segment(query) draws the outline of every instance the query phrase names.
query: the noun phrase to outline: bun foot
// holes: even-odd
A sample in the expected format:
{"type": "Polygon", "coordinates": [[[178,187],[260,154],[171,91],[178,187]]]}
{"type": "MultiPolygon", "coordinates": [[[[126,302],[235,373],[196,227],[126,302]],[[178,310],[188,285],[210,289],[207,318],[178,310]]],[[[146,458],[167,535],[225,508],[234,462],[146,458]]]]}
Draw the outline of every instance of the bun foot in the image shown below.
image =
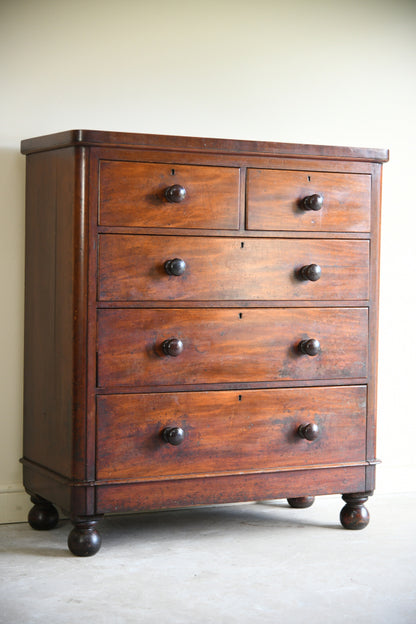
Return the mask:
{"type": "Polygon", "coordinates": [[[39,497],[35,497],[31,496],[31,501],[35,503],[29,512],[28,517],[29,526],[36,530],[51,530],[57,525],[59,518],[58,510],[48,501],[39,497]]]}
{"type": "Polygon", "coordinates": [[[74,527],[68,537],[68,548],[75,556],[86,557],[91,556],[96,554],[100,548],[101,544],[101,538],[100,534],[96,528],[97,520],[84,520],[82,521],[76,521],[74,527]]]}
{"type": "Polygon", "coordinates": [[[287,500],[288,503],[291,507],[296,508],[306,508],[310,507],[314,503],[315,497],[313,496],[303,496],[305,497],[289,498],[287,500]]]}
{"type": "Polygon", "coordinates": [[[370,516],[368,511],[364,504],[368,499],[368,494],[362,494],[359,493],[355,494],[347,494],[342,496],[342,499],[347,503],[342,509],[340,515],[340,520],[343,527],[350,530],[360,530],[365,528],[369,522],[370,516]]]}

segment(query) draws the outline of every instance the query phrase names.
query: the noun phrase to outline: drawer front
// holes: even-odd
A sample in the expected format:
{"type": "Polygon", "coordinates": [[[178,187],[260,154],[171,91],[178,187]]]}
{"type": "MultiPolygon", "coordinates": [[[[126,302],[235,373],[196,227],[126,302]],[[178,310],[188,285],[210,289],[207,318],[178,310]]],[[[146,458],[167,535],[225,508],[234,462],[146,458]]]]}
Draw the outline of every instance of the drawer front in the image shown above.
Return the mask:
{"type": "Polygon", "coordinates": [[[367,365],[368,313],[366,308],[308,308],[268,309],[116,309],[98,310],[98,383],[100,387],[125,386],[147,386],[285,380],[360,378],[366,377],[367,365]],[[320,352],[313,356],[302,353],[299,348],[301,341],[315,339],[320,342],[320,352]],[[181,344],[182,352],[178,355],[168,355],[164,352],[178,353],[181,344]]]}
{"type": "Polygon", "coordinates": [[[100,236],[99,255],[99,299],[103,301],[150,301],[265,300],[364,300],[368,298],[369,241],[358,241],[269,239],[237,238],[116,235],[109,234],[100,236]],[[181,275],[169,275],[164,263],[173,259],[182,259],[186,265],[181,275]],[[315,263],[321,268],[321,276],[316,282],[302,277],[301,269],[315,263]]]}
{"type": "Polygon", "coordinates": [[[100,196],[99,225],[113,226],[226,229],[238,229],[239,221],[239,185],[240,176],[238,168],[200,166],[108,161],[100,161],[100,196]],[[164,192],[175,184],[185,189],[184,199],[178,192],[176,196],[177,201],[168,201],[164,192]]]}
{"type": "Polygon", "coordinates": [[[332,173],[299,171],[249,169],[247,173],[247,228],[251,230],[279,230],[345,232],[370,232],[371,175],[366,174],[332,173]],[[318,210],[304,210],[303,198],[320,193],[323,197],[322,207],[318,210]]]}
{"type": "Polygon", "coordinates": [[[97,433],[97,479],[151,478],[198,474],[271,470],[275,468],[313,466],[365,461],[366,417],[366,388],[362,386],[341,387],[266,390],[174,393],[131,395],[110,395],[97,397],[98,422],[97,433]],[[173,428],[182,428],[185,437],[180,445],[175,446],[164,441],[162,431],[173,428]],[[317,426],[316,439],[310,442],[298,434],[299,426],[313,424],[317,426]]]}

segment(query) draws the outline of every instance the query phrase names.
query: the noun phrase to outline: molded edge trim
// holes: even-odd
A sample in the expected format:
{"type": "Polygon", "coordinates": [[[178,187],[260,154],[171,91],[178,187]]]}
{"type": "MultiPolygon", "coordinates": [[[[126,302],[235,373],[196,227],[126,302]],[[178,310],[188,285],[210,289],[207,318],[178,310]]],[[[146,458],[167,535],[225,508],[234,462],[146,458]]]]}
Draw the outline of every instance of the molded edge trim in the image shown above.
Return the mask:
{"type": "Polygon", "coordinates": [[[166,135],[144,134],[77,129],[28,139],[21,141],[21,153],[26,154],[63,148],[71,146],[108,147],[139,149],[155,149],[163,151],[175,150],[193,152],[272,156],[301,158],[336,159],[373,162],[387,162],[389,158],[389,150],[381,149],[297,144],[256,141],[190,137],[166,135]]]}

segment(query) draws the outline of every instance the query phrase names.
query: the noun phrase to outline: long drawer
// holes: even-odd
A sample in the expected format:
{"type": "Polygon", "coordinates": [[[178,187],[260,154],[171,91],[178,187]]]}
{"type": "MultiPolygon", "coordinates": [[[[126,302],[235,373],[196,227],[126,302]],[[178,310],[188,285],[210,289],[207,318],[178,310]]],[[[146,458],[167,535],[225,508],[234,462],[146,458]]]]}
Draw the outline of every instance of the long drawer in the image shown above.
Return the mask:
{"type": "Polygon", "coordinates": [[[371,175],[359,174],[327,172],[249,169],[247,173],[247,228],[251,230],[284,230],[343,232],[369,232],[371,228],[371,175]],[[317,210],[305,208],[304,198],[319,194],[323,199],[322,206],[314,205],[317,210]]]}
{"type": "Polygon", "coordinates": [[[362,378],[367,376],[368,308],[329,308],[223,309],[211,308],[207,309],[102,309],[98,311],[98,383],[99,387],[163,385],[286,380],[362,378]],[[311,339],[320,342],[318,352],[314,355],[303,353],[300,347],[311,339]]]}
{"type": "Polygon", "coordinates": [[[239,221],[240,174],[239,168],[149,163],[108,161],[100,162],[99,203],[99,224],[107,226],[158,227],[174,228],[238,229],[239,221]]]}
{"type": "Polygon", "coordinates": [[[159,301],[254,300],[364,300],[368,298],[369,242],[365,240],[346,240],[247,238],[179,236],[151,236],[106,234],[100,236],[99,249],[99,299],[103,301],[159,301]],[[172,274],[171,261],[176,260],[177,266],[172,269],[180,275],[172,274]],[[320,271],[320,276],[316,274],[316,265],[320,271]]]}
{"type": "Polygon", "coordinates": [[[195,392],[130,395],[110,395],[97,397],[97,479],[131,479],[167,477],[181,475],[263,471],[281,467],[287,468],[360,462],[365,460],[366,387],[362,386],[241,391],[195,392]],[[182,429],[183,441],[176,446],[164,441],[163,432],[182,429]],[[308,425],[313,426],[313,441],[301,436],[298,429],[308,425]]]}

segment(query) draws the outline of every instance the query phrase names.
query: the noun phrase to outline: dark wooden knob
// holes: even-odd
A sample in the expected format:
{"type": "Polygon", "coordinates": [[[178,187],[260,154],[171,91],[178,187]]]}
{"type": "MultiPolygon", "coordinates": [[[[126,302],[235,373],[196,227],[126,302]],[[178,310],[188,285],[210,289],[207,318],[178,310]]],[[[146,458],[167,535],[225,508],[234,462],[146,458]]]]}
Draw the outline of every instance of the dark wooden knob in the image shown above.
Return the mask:
{"type": "Polygon", "coordinates": [[[169,187],[165,190],[165,196],[168,202],[175,203],[180,203],[185,199],[186,195],[186,190],[182,185],[176,184],[169,187]]]}
{"type": "Polygon", "coordinates": [[[323,201],[324,199],[322,195],[318,194],[313,194],[313,195],[305,197],[302,202],[302,206],[304,210],[310,210],[317,211],[321,209],[323,205],[323,201]]]}
{"type": "Polygon", "coordinates": [[[320,351],[320,344],[318,340],[316,339],[308,339],[306,340],[302,340],[299,344],[299,349],[301,353],[311,356],[316,356],[320,351]]]}
{"type": "Polygon", "coordinates": [[[321,275],[321,268],[319,265],[315,264],[311,264],[305,266],[300,269],[300,275],[302,279],[312,281],[316,281],[320,279],[321,275]]]}
{"type": "Polygon", "coordinates": [[[177,338],[166,339],[162,344],[162,349],[165,354],[169,356],[175,357],[180,355],[183,351],[183,344],[181,340],[177,338]]]}
{"type": "Polygon", "coordinates": [[[168,275],[180,276],[183,275],[186,269],[186,264],[184,260],[179,258],[174,258],[165,262],[164,266],[165,270],[168,275]]]}
{"type": "Polygon", "coordinates": [[[168,427],[162,430],[162,437],[164,441],[170,444],[175,446],[179,445],[184,441],[185,435],[184,430],[179,427],[168,427]]]}
{"type": "Polygon", "coordinates": [[[317,439],[320,433],[318,425],[315,423],[307,423],[305,424],[301,424],[298,428],[297,432],[299,436],[309,441],[313,441],[317,439]]]}

